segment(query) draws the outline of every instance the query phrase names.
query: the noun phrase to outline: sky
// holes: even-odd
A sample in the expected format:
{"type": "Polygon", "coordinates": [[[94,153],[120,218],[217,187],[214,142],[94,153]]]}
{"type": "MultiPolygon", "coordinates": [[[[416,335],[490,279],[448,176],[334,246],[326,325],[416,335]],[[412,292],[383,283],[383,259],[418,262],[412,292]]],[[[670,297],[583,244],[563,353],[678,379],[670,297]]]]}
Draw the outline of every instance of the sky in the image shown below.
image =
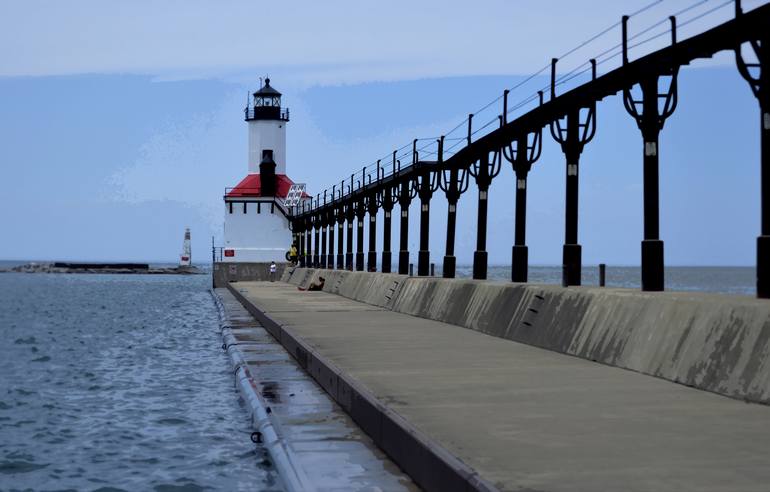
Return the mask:
{"type": "MultiPolygon", "coordinates": [[[[247,174],[247,127],[242,112],[248,92],[259,88],[259,77],[269,76],[292,114],[288,128],[287,170],[290,177],[316,193],[414,139],[446,134],[473,112],[477,129],[501,112],[500,100],[478,112],[512,86],[511,101],[523,101],[550,82],[548,70],[528,78],[559,56],[558,74],[581,74],[558,88],[563,91],[586,81],[585,62],[620,42],[619,17],[649,7],[631,18],[628,32],[635,37],[632,59],[668,43],[666,16],[679,12],[680,40],[730,18],[733,6],[714,0],[537,1],[533,0],[388,2],[120,1],[0,1],[0,251],[0,259],[176,261],[186,226],[192,228],[194,260],[207,261],[212,241],[221,244],[224,188],[235,184],[247,174]],[[578,50],[571,50],[601,31],[607,31],[578,50]]],[[[673,265],[753,265],[759,225],[759,115],[757,102],[737,72],[733,56],[728,53],[684,67],[679,76],[680,104],[661,134],[661,236],[666,245],[666,262],[673,265]]],[[[642,235],[642,142],[636,125],[616,95],[598,103],[597,135],[581,156],[580,195],[580,236],[585,264],[638,265],[642,235]]],[[[527,239],[532,264],[560,264],[564,231],[564,156],[545,130],[543,154],[530,173],[527,239]]],[[[514,177],[507,162],[490,190],[489,253],[492,264],[509,264],[513,239],[514,177]]],[[[475,245],[476,190],[473,184],[459,202],[457,257],[459,263],[470,263],[475,245]]],[[[431,220],[431,258],[439,264],[443,253],[447,207],[439,195],[433,201],[431,220]]],[[[600,75],[618,65],[617,49],[599,57],[600,75]]],[[[418,214],[414,209],[409,248],[416,258],[418,214]]],[[[743,0],[746,11],[766,2],[743,0]]]]}

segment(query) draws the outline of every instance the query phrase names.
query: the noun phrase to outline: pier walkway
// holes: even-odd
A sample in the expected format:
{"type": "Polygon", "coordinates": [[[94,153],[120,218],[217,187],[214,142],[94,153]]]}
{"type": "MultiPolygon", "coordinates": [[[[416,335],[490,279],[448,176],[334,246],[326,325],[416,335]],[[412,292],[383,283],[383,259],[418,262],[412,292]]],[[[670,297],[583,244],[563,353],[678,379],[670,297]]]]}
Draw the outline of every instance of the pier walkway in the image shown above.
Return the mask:
{"type": "Polygon", "coordinates": [[[414,492],[419,490],[406,475],[382,453],[339,406],[316,384],[226,289],[219,288],[214,294],[221,308],[223,345],[235,366],[234,374],[244,402],[260,441],[282,482],[275,487],[287,492],[344,491],[375,491],[414,492]]]}
{"type": "Polygon", "coordinates": [[[231,291],[298,360],[376,442],[425,489],[442,490],[497,488],[503,490],[556,491],[624,490],[629,491],[767,491],[770,478],[770,407],[745,402],[630,371],[483,334],[463,327],[402,314],[326,292],[299,292],[295,285],[281,282],[241,282],[231,284],[231,291]]]}

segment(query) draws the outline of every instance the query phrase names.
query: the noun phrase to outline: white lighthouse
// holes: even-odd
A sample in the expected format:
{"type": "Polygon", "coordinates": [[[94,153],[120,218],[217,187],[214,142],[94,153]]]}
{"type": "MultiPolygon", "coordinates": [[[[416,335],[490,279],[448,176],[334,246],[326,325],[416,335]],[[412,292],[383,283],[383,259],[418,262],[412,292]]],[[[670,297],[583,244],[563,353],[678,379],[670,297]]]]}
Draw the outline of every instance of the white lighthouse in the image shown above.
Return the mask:
{"type": "Polygon", "coordinates": [[[291,245],[292,235],[289,227],[288,212],[283,203],[293,183],[286,174],[286,126],[289,121],[289,110],[281,107],[281,93],[274,89],[267,78],[264,85],[253,94],[245,109],[245,120],[248,124],[248,175],[233,188],[227,188],[224,198],[225,206],[224,241],[222,258],[223,262],[256,263],[282,262],[291,245]]]}
{"type": "Polygon", "coordinates": [[[184,236],[182,253],[180,254],[179,267],[187,267],[191,266],[191,240],[190,229],[186,227],[184,236]]]}

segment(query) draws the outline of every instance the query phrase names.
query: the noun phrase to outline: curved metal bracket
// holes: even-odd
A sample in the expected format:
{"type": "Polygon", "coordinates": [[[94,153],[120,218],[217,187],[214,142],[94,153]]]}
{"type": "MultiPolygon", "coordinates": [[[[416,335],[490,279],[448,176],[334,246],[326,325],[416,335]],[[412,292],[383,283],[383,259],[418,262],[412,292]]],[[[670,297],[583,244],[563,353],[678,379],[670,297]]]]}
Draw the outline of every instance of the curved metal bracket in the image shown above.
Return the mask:
{"type": "MultiPolygon", "coordinates": [[[[552,121],[549,126],[552,138],[564,148],[565,145],[579,145],[582,153],[582,147],[591,141],[595,135],[596,129],[596,101],[585,108],[588,110],[583,122],[580,121],[580,109],[578,109],[576,122],[573,123],[578,125],[577,142],[569,142],[569,129],[562,126],[562,118],[558,118],[552,121]]],[[[555,84],[555,79],[557,58],[552,58],[551,67],[551,100],[556,99],[555,84]]],[[[590,62],[592,67],[592,77],[595,81],[596,75],[596,60],[591,58],[590,62]]],[[[567,125],[571,124],[569,116],[567,119],[567,125]]]]}
{"type": "MultiPolygon", "coordinates": [[[[623,90],[623,101],[625,109],[636,121],[639,128],[645,133],[654,132],[659,132],[663,127],[666,119],[672,115],[678,104],[678,76],[679,66],[669,67],[670,73],[662,75],[670,76],[671,80],[666,91],[661,94],[658,84],[660,74],[654,74],[639,83],[642,93],[642,99],[640,100],[634,98],[630,87],[623,90]],[[654,102],[655,106],[653,111],[657,114],[650,114],[650,110],[644,108],[654,102]],[[663,102],[662,108],[659,103],[662,98],[663,102]],[[642,105],[642,112],[638,109],[642,105]],[[647,105],[644,104],[647,99],[647,105]]],[[[627,48],[627,26],[628,16],[624,16],[622,21],[623,29],[623,63],[628,64],[627,48]]],[[[672,38],[671,39],[672,45],[676,44],[676,21],[675,16],[669,17],[671,25],[672,38]]]]}
{"type": "MultiPolygon", "coordinates": [[[[770,46],[765,46],[765,42],[761,40],[750,40],[749,44],[753,51],[754,55],[757,59],[757,63],[747,63],[742,52],[742,46],[739,45],[734,48],[736,59],[736,65],[740,74],[748,83],[754,95],[757,99],[761,99],[762,85],[762,71],[767,68],[763,66],[762,59],[767,57],[763,50],[770,50],[770,46]],[[759,69],[759,73],[755,75],[751,73],[751,69],[759,69]]],[[[736,16],[742,15],[742,11],[740,6],[740,2],[736,2],[736,16]]]]}

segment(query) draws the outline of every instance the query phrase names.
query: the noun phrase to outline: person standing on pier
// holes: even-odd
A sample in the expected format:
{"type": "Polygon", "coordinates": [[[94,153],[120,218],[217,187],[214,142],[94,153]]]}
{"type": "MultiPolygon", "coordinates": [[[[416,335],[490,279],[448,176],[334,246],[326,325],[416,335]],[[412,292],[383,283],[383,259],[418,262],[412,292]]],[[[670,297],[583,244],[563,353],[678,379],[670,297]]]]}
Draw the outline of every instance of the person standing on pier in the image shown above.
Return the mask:
{"type": "Polygon", "coordinates": [[[269,272],[270,282],[274,282],[276,271],[277,269],[275,261],[271,261],[269,272]]]}

